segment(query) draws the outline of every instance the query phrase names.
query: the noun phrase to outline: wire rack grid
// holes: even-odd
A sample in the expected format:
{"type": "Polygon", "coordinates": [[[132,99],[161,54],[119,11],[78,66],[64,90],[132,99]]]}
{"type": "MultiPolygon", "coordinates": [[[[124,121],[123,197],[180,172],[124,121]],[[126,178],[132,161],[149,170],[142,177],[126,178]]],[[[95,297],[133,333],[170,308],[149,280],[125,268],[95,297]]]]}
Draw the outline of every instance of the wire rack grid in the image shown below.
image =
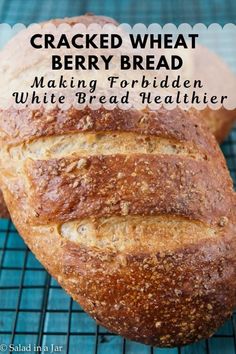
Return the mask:
{"type": "MultiPolygon", "coordinates": [[[[36,346],[39,346],[37,352],[42,352],[45,347],[64,354],[183,354],[236,354],[236,312],[212,338],[186,347],[169,349],[154,348],[126,340],[121,337],[108,332],[105,328],[99,326],[74,302],[45,270],[26,246],[9,220],[0,220],[0,352],[2,343],[9,346],[11,344],[25,346],[31,345],[29,353],[36,352],[36,346]]],[[[179,24],[186,21],[192,25],[201,21],[207,25],[216,21],[222,25],[229,22],[235,23],[235,2],[230,0],[226,1],[216,0],[209,1],[201,0],[192,1],[186,0],[145,1],[131,0],[127,1],[93,0],[82,1],[66,0],[48,0],[24,0],[24,7],[22,0],[0,0],[0,23],[6,22],[12,25],[19,22],[27,25],[31,23],[58,17],[73,16],[89,12],[113,17],[122,22],[127,22],[131,24],[142,22],[146,24],[157,22],[162,25],[169,22],[179,24]]],[[[222,146],[234,183],[236,188],[236,128],[222,146]]],[[[10,352],[8,346],[5,353],[10,352]]]]}

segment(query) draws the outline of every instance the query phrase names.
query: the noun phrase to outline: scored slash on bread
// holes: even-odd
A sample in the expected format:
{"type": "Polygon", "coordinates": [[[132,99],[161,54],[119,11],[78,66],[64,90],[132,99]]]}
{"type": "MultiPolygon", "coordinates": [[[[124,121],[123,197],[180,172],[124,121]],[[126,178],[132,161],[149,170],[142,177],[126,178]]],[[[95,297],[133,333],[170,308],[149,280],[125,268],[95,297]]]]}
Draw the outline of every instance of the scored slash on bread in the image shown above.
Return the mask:
{"type": "MultiPolygon", "coordinates": [[[[230,111],[222,107],[221,109],[215,111],[207,108],[202,111],[198,112],[198,116],[200,121],[205,125],[216,138],[219,143],[223,142],[226,137],[232,128],[236,119],[236,114],[235,110],[230,111]]],[[[9,214],[3,198],[2,193],[0,193],[0,218],[8,218],[9,214]]],[[[47,117],[46,122],[48,123],[52,122],[52,118],[47,117]]]]}

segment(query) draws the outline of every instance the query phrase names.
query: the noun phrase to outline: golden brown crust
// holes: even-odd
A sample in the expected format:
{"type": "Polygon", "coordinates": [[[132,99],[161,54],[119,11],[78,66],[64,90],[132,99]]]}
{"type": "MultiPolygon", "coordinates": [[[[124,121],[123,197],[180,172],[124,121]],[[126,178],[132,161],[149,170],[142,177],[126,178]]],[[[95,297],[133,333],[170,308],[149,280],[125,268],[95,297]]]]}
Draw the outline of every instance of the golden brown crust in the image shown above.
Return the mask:
{"type": "MultiPolygon", "coordinates": [[[[226,138],[233,126],[235,122],[236,118],[236,114],[235,110],[230,111],[223,108],[215,111],[205,108],[200,114],[199,119],[203,121],[204,123],[216,138],[218,142],[222,142],[226,138]]],[[[73,116],[79,113],[74,111],[69,118],[67,123],[64,121],[60,122],[60,128],[49,127],[44,124],[40,127],[38,126],[39,122],[32,123],[32,132],[37,132],[38,129],[38,135],[45,133],[52,134],[56,132],[74,131],[73,122],[73,116]],[[72,121],[70,120],[72,116],[72,121]]],[[[22,135],[20,137],[26,140],[31,137],[26,134],[29,134],[28,126],[29,120],[32,114],[30,111],[26,110],[21,112],[21,123],[20,130],[22,135]]],[[[5,123],[3,119],[3,129],[9,134],[11,134],[11,138],[15,136],[13,143],[19,142],[19,138],[17,134],[18,127],[17,125],[14,129],[12,125],[6,127],[6,123],[8,122],[8,116],[15,117],[16,113],[11,110],[3,113],[6,117],[5,123]]],[[[9,214],[4,200],[0,194],[0,217],[4,218],[8,218],[9,214]]],[[[172,136],[176,137],[176,129],[173,131],[172,129],[172,136]]],[[[116,126],[112,128],[121,129],[117,122],[116,126]]],[[[134,126],[130,130],[137,131],[134,126]]],[[[105,124],[104,119],[102,119],[101,124],[105,124]]],[[[162,126],[160,123],[160,133],[162,130],[162,126]]],[[[178,126],[177,131],[180,131],[180,126],[178,126]]],[[[57,114],[57,119],[61,116],[57,114]]],[[[45,116],[45,113],[42,113],[42,116],[45,116]]],[[[98,116],[95,121],[98,122],[98,116]]],[[[37,113],[36,112],[36,116],[41,114],[37,113]]],[[[133,119],[130,117],[129,122],[133,119]]],[[[142,114],[142,111],[137,114],[142,114]]],[[[130,129],[127,126],[127,131],[130,129]]],[[[53,112],[52,116],[55,114],[53,112]]],[[[84,113],[86,114],[86,110],[84,113]]]]}
{"type": "Polygon", "coordinates": [[[20,219],[16,212],[12,209],[13,218],[25,240],[47,269],[84,309],[102,325],[128,338],[157,346],[171,346],[187,344],[210,336],[230,315],[235,305],[236,288],[235,267],[235,237],[232,238],[232,225],[225,226],[222,230],[221,236],[209,241],[201,241],[194,245],[163,253],[144,253],[139,249],[131,254],[85,247],[61,238],[54,227],[36,230],[32,233],[20,219]]]}
{"type": "Polygon", "coordinates": [[[55,160],[36,161],[27,163],[27,174],[29,181],[30,196],[29,201],[32,212],[37,213],[34,222],[61,222],[80,218],[109,216],[114,215],[151,215],[166,214],[181,215],[196,220],[206,221],[210,224],[219,222],[220,218],[228,213],[231,207],[231,184],[229,179],[223,178],[223,174],[219,173],[212,164],[193,160],[186,157],[178,157],[170,155],[151,155],[143,154],[121,155],[117,154],[109,156],[94,156],[84,159],[84,167],[77,166],[81,162],[81,157],[55,160]],[[225,192],[229,189],[230,193],[225,192]]]}
{"type": "MultiPolygon", "coordinates": [[[[183,125],[183,115],[187,113],[181,113],[179,109],[169,110],[159,109],[158,111],[142,110],[133,110],[125,111],[117,109],[110,111],[103,109],[93,111],[89,109],[81,110],[71,109],[65,112],[58,109],[48,112],[43,108],[34,112],[30,109],[18,110],[12,108],[1,112],[2,116],[1,127],[5,134],[6,143],[10,138],[13,145],[23,141],[28,141],[32,138],[79,131],[98,131],[109,130],[114,131],[119,130],[123,131],[144,132],[148,130],[149,134],[162,135],[166,136],[165,131],[168,127],[168,136],[179,139],[196,139],[196,133],[193,125],[185,120],[185,125],[183,125]],[[47,124],[50,117],[51,124],[47,124]]],[[[216,111],[211,110],[207,109],[198,112],[198,118],[215,136],[218,142],[222,142],[229,132],[235,122],[236,116],[235,110],[229,111],[223,108],[216,111]]],[[[195,124],[198,125],[197,119],[195,124]]]]}
{"type": "MultiPolygon", "coordinates": [[[[1,112],[2,119],[0,123],[4,141],[8,144],[18,144],[23,142],[27,142],[33,139],[46,136],[63,134],[82,131],[114,131],[133,132],[150,135],[169,137],[178,140],[191,141],[202,144],[207,137],[199,123],[197,116],[191,112],[185,112],[178,108],[171,110],[167,110],[163,108],[156,111],[146,110],[122,110],[117,108],[111,111],[103,109],[93,110],[87,108],[83,110],[77,110],[72,108],[67,111],[56,109],[47,112],[43,107],[41,110],[33,111],[30,109],[17,110],[12,108],[1,112]]],[[[205,147],[211,149],[211,145],[205,143],[205,147]]]]}
{"type": "MultiPolygon", "coordinates": [[[[55,110],[49,113],[52,118],[52,124],[47,124],[47,118],[49,114],[42,109],[39,111],[33,112],[29,109],[18,111],[11,109],[6,111],[2,112],[2,130],[4,131],[6,142],[10,141],[14,144],[32,139],[32,138],[67,133],[84,130],[88,130],[102,131],[105,129],[112,131],[128,131],[144,133],[148,130],[149,134],[152,134],[154,130],[156,135],[170,136],[174,139],[182,139],[186,141],[188,139],[196,140],[199,136],[196,137],[194,126],[187,122],[186,133],[184,130],[182,115],[176,114],[176,110],[165,112],[161,110],[157,112],[149,111],[120,111],[116,110],[112,111],[99,110],[94,112],[89,110],[79,111],[72,109],[66,114],[59,110],[55,110]],[[168,134],[163,130],[168,128],[168,134]],[[139,121],[143,121],[140,127],[139,121]],[[114,121],[113,116],[117,118],[114,121]]],[[[215,136],[218,142],[222,142],[227,136],[235,121],[236,115],[235,110],[230,111],[223,108],[214,111],[207,108],[198,113],[198,117],[215,136]]],[[[0,217],[9,217],[9,216],[3,197],[0,202],[1,207],[0,212],[0,217]]]]}
{"type": "Polygon", "coordinates": [[[78,250],[72,245],[66,245],[66,265],[63,270],[65,274],[74,278],[83,270],[83,276],[79,284],[79,288],[71,282],[70,291],[75,293],[74,297],[79,300],[82,298],[86,309],[101,323],[109,328],[114,328],[123,335],[134,340],[138,340],[148,344],[164,346],[182,345],[210,335],[214,332],[215,328],[222,324],[225,319],[233,309],[235,294],[235,282],[234,255],[227,252],[227,241],[223,245],[205,242],[192,247],[177,250],[172,254],[158,255],[127,255],[122,265],[115,261],[116,255],[108,257],[107,253],[103,255],[97,253],[93,254],[88,253],[86,249],[78,250]],[[115,263],[110,271],[105,269],[113,262],[115,263]],[[80,264],[79,268],[75,267],[79,258],[80,264]],[[221,257],[223,253],[228,253],[227,257],[221,257]]]}

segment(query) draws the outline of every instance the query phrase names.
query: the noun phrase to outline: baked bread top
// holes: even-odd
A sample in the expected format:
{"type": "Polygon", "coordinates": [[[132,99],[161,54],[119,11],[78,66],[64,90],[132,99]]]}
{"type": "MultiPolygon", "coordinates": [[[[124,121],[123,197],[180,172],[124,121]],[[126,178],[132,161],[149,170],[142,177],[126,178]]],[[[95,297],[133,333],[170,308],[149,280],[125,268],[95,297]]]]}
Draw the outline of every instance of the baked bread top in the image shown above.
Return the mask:
{"type": "Polygon", "coordinates": [[[33,112],[29,109],[19,111],[12,109],[2,112],[1,126],[4,150],[8,149],[13,157],[16,153],[16,162],[24,171],[32,187],[27,202],[29,206],[29,215],[36,223],[54,220],[59,222],[76,218],[93,216],[100,217],[113,214],[118,215],[124,214],[121,203],[125,203],[130,213],[136,215],[150,215],[169,212],[217,224],[219,218],[228,212],[231,200],[225,192],[229,189],[232,194],[232,183],[228,175],[224,161],[215,142],[205,132],[194,113],[184,112],[178,109],[171,111],[163,109],[156,111],[145,110],[141,111],[134,110],[124,111],[117,109],[110,111],[102,109],[95,111],[87,109],[80,111],[73,109],[64,112],[57,109],[48,113],[43,110],[33,112]],[[215,192],[225,182],[223,201],[220,193],[215,192]],[[50,194],[60,189],[58,196],[51,199],[50,194]],[[221,165],[221,173],[211,168],[221,165]],[[77,177],[85,182],[76,186],[77,177]],[[179,173],[179,163],[185,173],[179,173]],[[181,197],[179,188],[182,184],[182,194],[185,198],[181,197]],[[73,184],[70,180],[73,175],[73,184]]]}

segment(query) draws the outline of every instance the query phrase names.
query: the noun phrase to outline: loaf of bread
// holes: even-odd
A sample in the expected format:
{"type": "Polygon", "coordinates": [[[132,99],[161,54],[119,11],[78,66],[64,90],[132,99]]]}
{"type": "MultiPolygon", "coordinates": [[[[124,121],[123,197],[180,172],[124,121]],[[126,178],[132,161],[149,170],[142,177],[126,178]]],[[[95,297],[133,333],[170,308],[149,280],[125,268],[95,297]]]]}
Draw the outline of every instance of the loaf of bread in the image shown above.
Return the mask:
{"type": "Polygon", "coordinates": [[[204,123],[206,126],[216,138],[219,143],[223,142],[224,140],[228,135],[230,131],[233,127],[236,120],[236,110],[228,110],[223,107],[217,110],[213,110],[209,108],[207,108],[199,112],[200,114],[200,118],[204,123]]]}
{"type": "Polygon", "coordinates": [[[201,122],[196,112],[177,109],[170,111],[163,109],[157,111],[143,110],[83,110],[32,110],[28,107],[23,110],[10,109],[0,112],[0,185],[14,223],[30,249],[67,292],[98,322],[112,331],[137,341],[163,347],[187,344],[210,336],[230,315],[236,303],[236,201],[231,180],[224,159],[214,138],[201,122]]]}
{"type": "Polygon", "coordinates": [[[230,316],[236,301],[236,279],[235,196],[226,164],[214,138],[199,123],[199,119],[194,114],[176,109],[172,111],[103,110],[74,110],[32,111],[28,108],[21,111],[11,109],[1,112],[0,120],[1,142],[1,187],[14,223],[30,249],[67,292],[98,322],[112,331],[141,342],[161,346],[170,346],[186,344],[209,336],[230,316]]]}

